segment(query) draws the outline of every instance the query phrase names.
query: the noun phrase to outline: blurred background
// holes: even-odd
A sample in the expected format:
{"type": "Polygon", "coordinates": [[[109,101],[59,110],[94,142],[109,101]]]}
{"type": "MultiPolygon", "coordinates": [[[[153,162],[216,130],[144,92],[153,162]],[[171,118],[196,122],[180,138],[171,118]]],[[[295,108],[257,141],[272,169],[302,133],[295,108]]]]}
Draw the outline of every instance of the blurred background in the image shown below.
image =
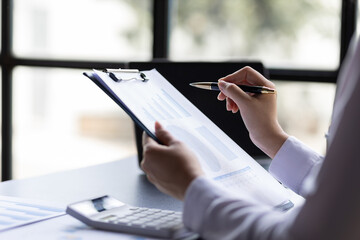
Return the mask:
{"type": "MultiPolygon", "coordinates": [[[[342,5],[344,1],[336,0],[299,0],[295,1],[277,0],[219,0],[169,0],[168,5],[167,58],[173,61],[232,61],[251,60],[260,61],[269,69],[336,72],[340,64],[342,5]]],[[[17,65],[12,71],[12,143],[12,177],[16,179],[112,161],[136,154],[133,124],[128,116],[89,80],[81,74],[88,69],[53,67],[17,65]]],[[[149,61],[153,59],[154,36],[154,1],[147,0],[13,0],[12,5],[11,52],[16,58],[55,61],[95,61],[114,62],[149,61]]],[[[335,82],[297,81],[293,79],[277,79],[275,73],[272,78],[278,89],[278,112],[281,125],[290,134],[299,138],[321,153],[325,152],[325,134],[330,123],[331,111],[335,93],[335,82]]]]}

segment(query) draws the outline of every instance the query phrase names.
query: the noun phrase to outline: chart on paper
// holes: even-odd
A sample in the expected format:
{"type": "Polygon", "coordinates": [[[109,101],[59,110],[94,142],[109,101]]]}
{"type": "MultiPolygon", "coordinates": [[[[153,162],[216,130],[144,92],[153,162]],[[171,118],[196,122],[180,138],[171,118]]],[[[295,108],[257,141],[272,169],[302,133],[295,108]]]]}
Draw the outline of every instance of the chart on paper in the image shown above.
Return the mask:
{"type": "Polygon", "coordinates": [[[19,198],[0,196],[0,232],[8,229],[35,222],[50,218],[64,214],[64,210],[60,208],[48,206],[39,203],[34,201],[26,200],[19,198]]]}

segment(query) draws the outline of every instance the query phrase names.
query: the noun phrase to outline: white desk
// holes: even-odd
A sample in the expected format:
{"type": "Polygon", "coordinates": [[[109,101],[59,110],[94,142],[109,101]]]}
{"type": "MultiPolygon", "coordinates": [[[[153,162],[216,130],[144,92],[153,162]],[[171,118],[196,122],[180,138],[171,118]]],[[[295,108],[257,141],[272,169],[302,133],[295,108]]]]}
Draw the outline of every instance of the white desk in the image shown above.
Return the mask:
{"type": "Polygon", "coordinates": [[[0,195],[19,197],[42,200],[57,203],[65,207],[70,203],[85,199],[103,195],[111,195],[126,203],[143,207],[149,207],[181,211],[182,207],[182,202],[174,199],[158,191],[152,184],[148,182],[145,176],[138,167],[137,159],[135,156],[129,158],[109,163],[73,170],[56,173],[37,177],[19,180],[11,180],[0,183],[0,195]]]}
{"type": "MultiPolygon", "coordinates": [[[[157,208],[182,211],[182,202],[172,198],[158,191],[146,178],[138,166],[137,157],[134,156],[129,158],[109,163],[73,170],[56,173],[43,176],[19,180],[13,180],[0,183],[0,195],[11,196],[46,201],[49,205],[54,204],[61,206],[65,209],[68,204],[74,202],[103,195],[111,195],[126,203],[136,206],[157,208]]],[[[32,230],[34,239],[41,237],[57,239],[55,235],[58,234],[58,229],[50,230],[56,223],[63,224],[64,220],[60,217],[33,225],[26,226],[21,228],[0,233],[0,239],[4,236],[9,237],[10,234],[12,239],[22,239],[24,235],[27,235],[26,228],[35,226],[32,230]],[[35,227],[40,224],[47,229],[43,233],[41,227],[35,227]],[[54,236],[50,232],[54,230],[54,236]],[[48,228],[46,224],[50,224],[48,228]]],[[[84,234],[90,234],[86,239],[98,239],[99,235],[103,239],[114,239],[113,233],[94,230],[85,229],[86,232],[79,232],[83,238],[84,234]]],[[[66,215],[65,220],[67,229],[73,227],[79,230],[81,223],[66,215]]],[[[117,234],[114,238],[121,237],[125,237],[117,234]]]]}

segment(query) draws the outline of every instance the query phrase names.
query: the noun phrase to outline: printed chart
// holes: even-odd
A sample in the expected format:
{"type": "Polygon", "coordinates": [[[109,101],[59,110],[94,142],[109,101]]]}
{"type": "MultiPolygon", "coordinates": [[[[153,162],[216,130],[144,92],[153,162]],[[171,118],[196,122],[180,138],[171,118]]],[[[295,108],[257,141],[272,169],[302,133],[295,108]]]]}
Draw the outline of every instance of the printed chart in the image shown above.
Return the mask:
{"type": "Polygon", "coordinates": [[[0,232],[8,229],[31,223],[36,222],[64,214],[64,210],[59,208],[54,207],[46,206],[37,202],[26,200],[19,198],[0,196],[0,232]]]}

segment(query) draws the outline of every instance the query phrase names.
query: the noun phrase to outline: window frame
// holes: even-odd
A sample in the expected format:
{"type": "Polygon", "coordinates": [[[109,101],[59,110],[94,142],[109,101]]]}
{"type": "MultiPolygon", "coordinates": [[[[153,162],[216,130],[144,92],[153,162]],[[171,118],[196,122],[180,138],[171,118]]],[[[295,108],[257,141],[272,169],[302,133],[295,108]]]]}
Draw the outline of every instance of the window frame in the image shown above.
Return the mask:
{"type": "MultiPolygon", "coordinates": [[[[94,61],[83,61],[61,60],[26,58],[16,57],[12,52],[12,24],[13,4],[13,0],[1,0],[1,43],[0,64],[2,77],[1,104],[1,116],[2,124],[1,129],[2,133],[1,138],[2,151],[1,156],[1,180],[3,181],[12,179],[12,126],[13,122],[12,115],[12,74],[15,67],[19,66],[40,67],[49,68],[53,67],[66,68],[100,68],[125,66],[126,63],[118,62],[94,61]]],[[[357,11],[358,0],[342,0],[341,19],[340,46],[340,60],[339,69],[332,71],[303,69],[269,68],[268,75],[271,79],[310,82],[319,82],[336,83],[338,72],[344,58],[353,34],[356,31],[357,11]]],[[[153,59],[168,59],[169,51],[169,30],[171,18],[170,13],[172,5],[172,0],[154,0],[153,5],[153,44],[152,51],[153,59]]]]}

